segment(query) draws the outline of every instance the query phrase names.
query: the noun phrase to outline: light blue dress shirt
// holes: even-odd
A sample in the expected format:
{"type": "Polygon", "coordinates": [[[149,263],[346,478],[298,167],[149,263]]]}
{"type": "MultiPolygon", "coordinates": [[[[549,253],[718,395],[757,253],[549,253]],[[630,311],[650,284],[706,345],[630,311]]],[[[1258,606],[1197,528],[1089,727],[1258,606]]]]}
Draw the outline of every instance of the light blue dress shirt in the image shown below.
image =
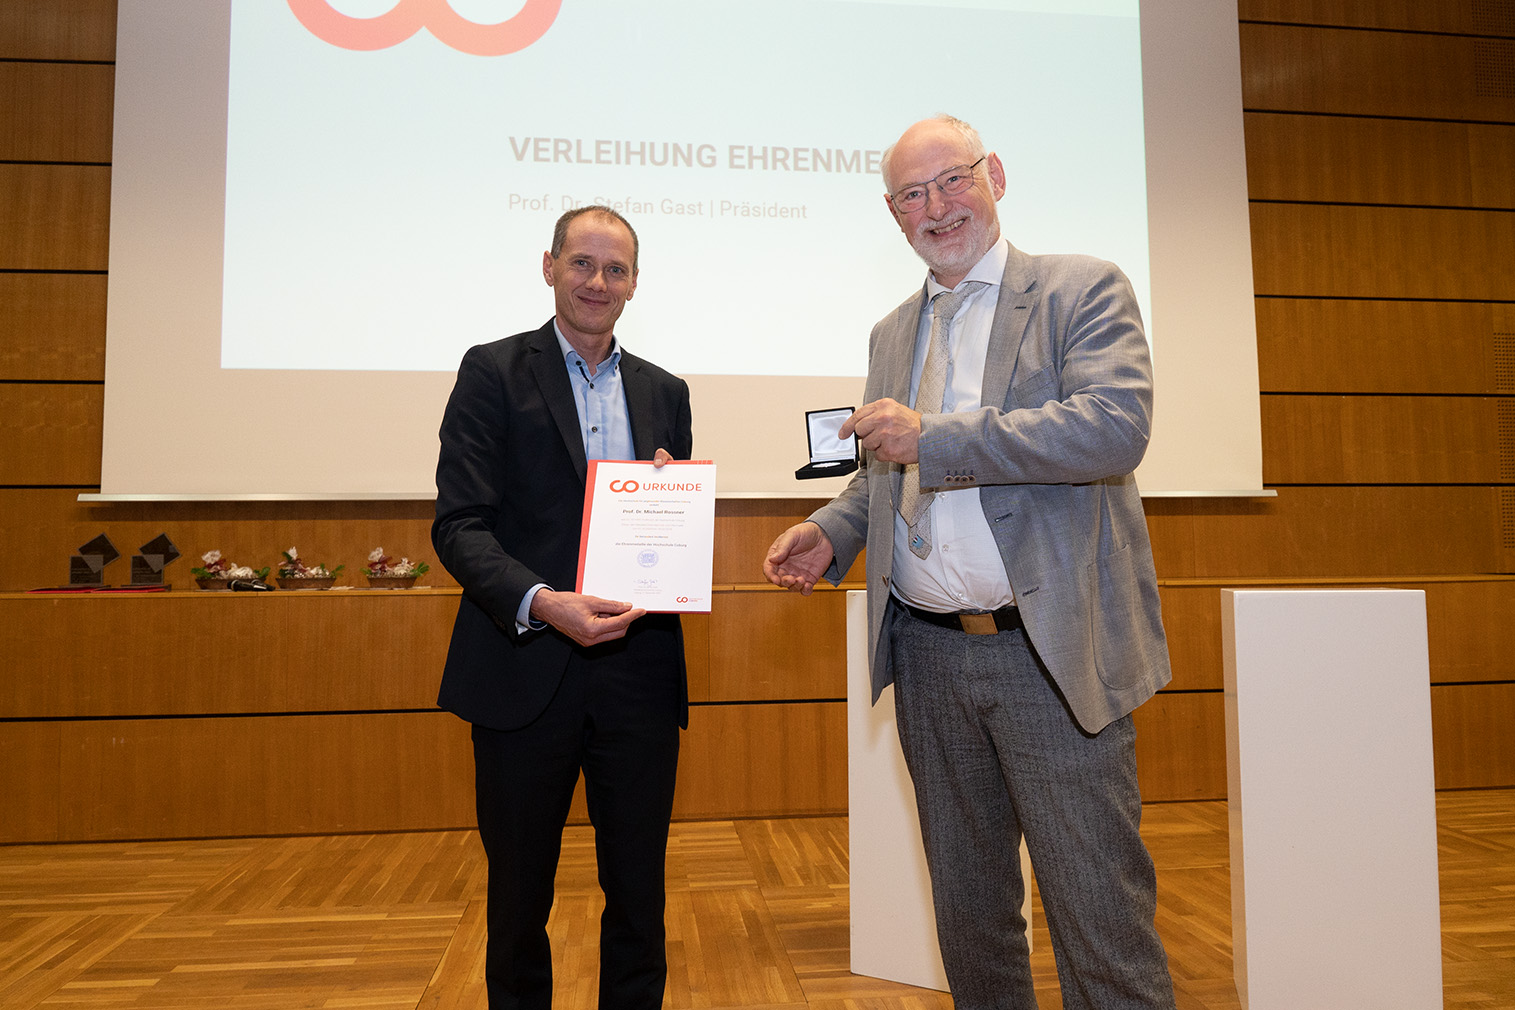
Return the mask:
{"type": "MultiPolygon", "coordinates": [[[[554,320],[554,332],[563,355],[572,390],[587,460],[635,460],[629,416],[620,369],[621,352],[618,341],[613,336],[609,355],[593,370],[581,355],[569,344],[554,320]]],[[[546,625],[530,618],[530,608],[536,593],[547,585],[543,583],[532,587],[523,598],[516,616],[517,632],[543,629],[546,625]]]]}
{"type": "Polygon", "coordinates": [[[609,355],[593,372],[583,358],[566,340],[554,320],[554,328],[560,348],[563,352],[588,460],[630,460],[635,458],[627,406],[619,367],[621,356],[618,340],[612,339],[609,355]]]}

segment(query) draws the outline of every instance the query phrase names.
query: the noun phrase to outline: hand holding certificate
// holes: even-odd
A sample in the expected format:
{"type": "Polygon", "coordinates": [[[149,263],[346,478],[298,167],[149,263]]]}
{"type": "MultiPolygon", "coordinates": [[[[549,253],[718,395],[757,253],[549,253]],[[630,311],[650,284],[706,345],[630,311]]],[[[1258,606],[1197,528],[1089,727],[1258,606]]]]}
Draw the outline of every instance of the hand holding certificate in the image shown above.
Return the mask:
{"type": "Polygon", "coordinates": [[[709,612],[711,596],[716,465],[707,461],[672,461],[657,469],[647,461],[590,461],[588,469],[577,582],[577,592],[626,602],[650,612],[709,612]]]}

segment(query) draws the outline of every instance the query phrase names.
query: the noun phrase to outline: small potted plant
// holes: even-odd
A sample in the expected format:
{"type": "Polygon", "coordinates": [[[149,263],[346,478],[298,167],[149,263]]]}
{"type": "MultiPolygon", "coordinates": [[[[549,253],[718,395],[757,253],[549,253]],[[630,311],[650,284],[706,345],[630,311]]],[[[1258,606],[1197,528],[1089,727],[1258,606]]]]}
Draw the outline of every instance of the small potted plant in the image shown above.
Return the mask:
{"type": "Polygon", "coordinates": [[[203,566],[192,568],[192,573],[199,588],[206,590],[228,590],[233,580],[265,580],[271,568],[254,569],[247,566],[237,566],[224,557],[219,550],[212,550],[202,555],[203,566]]]}
{"type": "Polygon", "coordinates": [[[393,589],[407,589],[414,585],[418,578],[429,570],[429,565],[425,562],[412,562],[407,558],[403,557],[397,562],[385,553],[381,546],[373,550],[368,557],[369,564],[363,570],[368,579],[370,588],[393,589]]]}
{"type": "Polygon", "coordinates": [[[283,552],[283,559],[278,568],[278,581],[283,589],[329,589],[335,584],[337,576],[345,566],[339,565],[330,570],[322,563],[308,565],[298,557],[297,548],[292,547],[283,552]]]}

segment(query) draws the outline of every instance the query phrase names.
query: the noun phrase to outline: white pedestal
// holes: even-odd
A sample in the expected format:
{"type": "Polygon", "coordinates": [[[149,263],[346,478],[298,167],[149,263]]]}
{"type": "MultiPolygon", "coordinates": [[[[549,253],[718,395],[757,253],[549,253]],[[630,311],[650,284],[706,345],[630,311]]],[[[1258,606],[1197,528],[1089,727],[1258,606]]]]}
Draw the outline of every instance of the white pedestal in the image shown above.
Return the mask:
{"type": "Polygon", "coordinates": [[[1439,1010],[1443,1003],[1425,594],[1404,590],[1278,591],[1224,590],[1222,597],[1235,978],[1245,1010],[1439,1010]]]}
{"type": "MultiPolygon", "coordinates": [[[[868,659],[866,592],[852,591],[847,594],[849,808],[851,972],[945,992],[948,987],[937,943],[929,877],[921,842],[913,789],[897,738],[892,688],[886,689],[876,706],[872,705],[868,659]]],[[[1023,843],[1020,860],[1027,887],[1022,913],[1030,924],[1031,868],[1023,843]]]]}

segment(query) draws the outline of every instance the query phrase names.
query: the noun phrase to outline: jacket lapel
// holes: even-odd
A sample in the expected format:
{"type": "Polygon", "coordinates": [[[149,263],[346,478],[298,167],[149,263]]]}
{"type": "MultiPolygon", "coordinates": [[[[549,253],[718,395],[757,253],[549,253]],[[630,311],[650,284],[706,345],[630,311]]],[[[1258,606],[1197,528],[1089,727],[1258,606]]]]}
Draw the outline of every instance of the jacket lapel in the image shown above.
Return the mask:
{"type": "MultiPolygon", "coordinates": [[[[877,353],[882,356],[881,361],[885,387],[881,395],[908,406],[911,400],[910,387],[921,315],[925,298],[924,284],[914,296],[901,305],[893,322],[892,330],[884,335],[877,353]]],[[[901,493],[904,469],[901,464],[889,464],[891,472],[890,477],[891,499],[897,509],[901,493]]]]}
{"type": "Polygon", "coordinates": [[[620,362],[620,376],[627,405],[628,419],[631,429],[634,457],[639,460],[651,460],[657,447],[652,443],[656,438],[652,421],[654,405],[653,385],[643,371],[641,360],[627,353],[623,347],[620,362]],[[638,423],[644,419],[647,423],[638,423]]]}
{"type": "Polygon", "coordinates": [[[1034,307],[1041,297],[1029,257],[1011,244],[991,330],[980,399],[983,406],[1002,406],[1006,404],[1011,380],[1014,374],[1026,329],[1034,307]]]}
{"type": "Polygon", "coordinates": [[[587,480],[587,460],[572,391],[551,319],[532,336],[530,344],[534,353],[528,358],[528,363],[547,407],[558,429],[581,481],[587,480]]]}
{"type": "Polygon", "coordinates": [[[886,334],[878,353],[884,356],[882,363],[886,386],[881,395],[893,399],[906,406],[910,406],[910,384],[916,348],[916,341],[925,295],[924,287],[898,308],[891,333],[886,334]]]}

